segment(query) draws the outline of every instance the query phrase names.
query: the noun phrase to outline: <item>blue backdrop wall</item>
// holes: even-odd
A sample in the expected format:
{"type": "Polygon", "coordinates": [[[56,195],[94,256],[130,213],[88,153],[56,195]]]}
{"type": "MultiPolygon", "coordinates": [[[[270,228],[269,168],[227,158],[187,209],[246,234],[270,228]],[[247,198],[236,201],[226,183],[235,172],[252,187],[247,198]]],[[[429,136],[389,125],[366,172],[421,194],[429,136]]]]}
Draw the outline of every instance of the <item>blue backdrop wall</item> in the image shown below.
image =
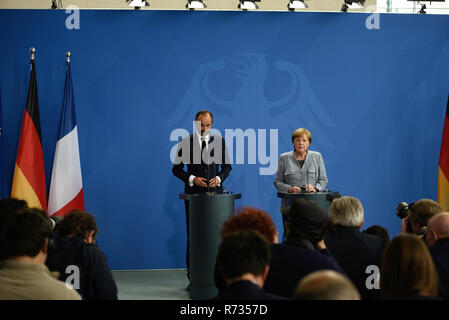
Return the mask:
{"type": "MultiPolygon", "coordinates": [[[[66,24],[71,12],[34,10],[30,11],[0,10],[0,87],[3,110],[5,155],[8,183],[11,184],[29,77],[29,47],[35,47],[44,154],[48,189],[62,103],[65,69],[65,51],[71,51],[74,88],[86,209],[95,215],[100,228],[99,245],[106,252],[112,269],[171,268],[185,267],[185,219],[183,202],[178,197],[184,185],[171,174],[170,153],[181,133],[192,132],[192,121],[196,110],[207,108],[214,112],[214,127],[224,135],[226,129],[237,129],[256,134],[255,138],[260,144],[248,153],[248,145],[243,164],[236,164],[225,186],[244,195],[236,204],[257,206],[269,212],[281,231],[280,203],[272,183],[279,154],[291,150],[290,135],[298,126],[310,129],[314,137],[310,149],[323,153],[329,179],[329,189],[360,198],[365,208],[365,226],[379,224],[386,227],[392,237],[400,231],[400,222],[394,213],[397,203],[425,198],[435,199],[442,128],[449,87],[449,16],[423,15],[379,15],[379,29],[368,30],[365,23],[370,14],[307,13],[132,11],[80,11],[79,29],[67,29],[66,24]]],[[[238,161],[235,150],[232,161],[238,161]]]]}

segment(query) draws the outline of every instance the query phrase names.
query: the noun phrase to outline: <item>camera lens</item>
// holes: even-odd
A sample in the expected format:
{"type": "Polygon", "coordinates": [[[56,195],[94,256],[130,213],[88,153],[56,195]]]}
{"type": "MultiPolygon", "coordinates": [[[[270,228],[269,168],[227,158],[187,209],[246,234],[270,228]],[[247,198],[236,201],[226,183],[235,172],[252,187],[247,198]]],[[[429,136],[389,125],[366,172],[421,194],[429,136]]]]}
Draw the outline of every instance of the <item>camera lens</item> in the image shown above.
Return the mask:
{"type": "Polygon", "coordinates": [[[407,213],[409,205],[405,202],[400,202],[402,203],[399,203],[397,208],[396,209],[396,214],[401,220],[407,217],[408,214],[407,213]]]}

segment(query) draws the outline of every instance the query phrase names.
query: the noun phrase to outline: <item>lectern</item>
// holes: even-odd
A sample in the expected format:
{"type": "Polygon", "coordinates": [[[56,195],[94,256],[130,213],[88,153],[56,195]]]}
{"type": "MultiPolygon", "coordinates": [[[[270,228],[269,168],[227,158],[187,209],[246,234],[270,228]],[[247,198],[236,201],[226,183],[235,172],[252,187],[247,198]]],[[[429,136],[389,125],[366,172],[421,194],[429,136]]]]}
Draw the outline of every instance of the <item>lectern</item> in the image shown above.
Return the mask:
{"type": "Polygon", "coordinates": [[[216,194],[212,195],[202,194],[180,194],[181,199],[188,201],[189,209],[189,254],[190,268],[189,272],[190,282],[190,295],[191,299],[210,299],[218,294],[214,279],[214,269],[219,246],[221,242],[220,231],[224,222],[235,212],[235,200],[241,198],[241,194],[234,194],[216,194]]]}
{"type": "Polygon", "coordinates": [[[304,198],[313,201],[319,205],[327,214],[332,200],[340,196],[339,192],[326,192],[308,193],[304,192],[296,193],[288,193],[278,192],[277,195],[280,198],[287,200],[289,206],[293,200],[300,198],[304,198]]]}

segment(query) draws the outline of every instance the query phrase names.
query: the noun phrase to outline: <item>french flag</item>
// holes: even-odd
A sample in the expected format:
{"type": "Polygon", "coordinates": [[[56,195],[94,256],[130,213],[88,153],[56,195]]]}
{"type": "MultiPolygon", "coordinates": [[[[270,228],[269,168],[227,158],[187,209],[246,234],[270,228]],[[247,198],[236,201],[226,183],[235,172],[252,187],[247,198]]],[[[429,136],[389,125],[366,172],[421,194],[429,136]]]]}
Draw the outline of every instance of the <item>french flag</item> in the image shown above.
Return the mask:
{"type": "Polygon", "coordinates": [[[56,145],[51,180],[49,197],[48,212],[50,216],[55,215],[63,216],[67,213],[74,209],[84,210],[83,186],[80,161],[77,126],[72,82],[70,62],[67,62],[67,69],[65,83],[65,88],[58,140],[56,145]]]}

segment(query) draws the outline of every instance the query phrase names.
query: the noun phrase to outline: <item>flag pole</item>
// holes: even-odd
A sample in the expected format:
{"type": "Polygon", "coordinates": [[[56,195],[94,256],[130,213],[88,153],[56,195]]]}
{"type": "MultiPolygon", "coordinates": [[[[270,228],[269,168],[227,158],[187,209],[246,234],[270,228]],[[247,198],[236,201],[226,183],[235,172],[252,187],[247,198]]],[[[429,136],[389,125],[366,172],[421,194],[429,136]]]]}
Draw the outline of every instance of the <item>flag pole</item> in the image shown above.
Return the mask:
{"type": "Polygon", "coordinates": [[[35,54],[34,56],[36,49],[33,47],[31,47],[30,50],[31,56],[31,60],[35,60],[35,54]]]}
{"type": "Polygon", "coordinates": [[[70,62],[70,58],[71,54],[69,50],[67,53],[66,51],[66,59],[68,60],[66,60],[69,64],[70,62]]]}

